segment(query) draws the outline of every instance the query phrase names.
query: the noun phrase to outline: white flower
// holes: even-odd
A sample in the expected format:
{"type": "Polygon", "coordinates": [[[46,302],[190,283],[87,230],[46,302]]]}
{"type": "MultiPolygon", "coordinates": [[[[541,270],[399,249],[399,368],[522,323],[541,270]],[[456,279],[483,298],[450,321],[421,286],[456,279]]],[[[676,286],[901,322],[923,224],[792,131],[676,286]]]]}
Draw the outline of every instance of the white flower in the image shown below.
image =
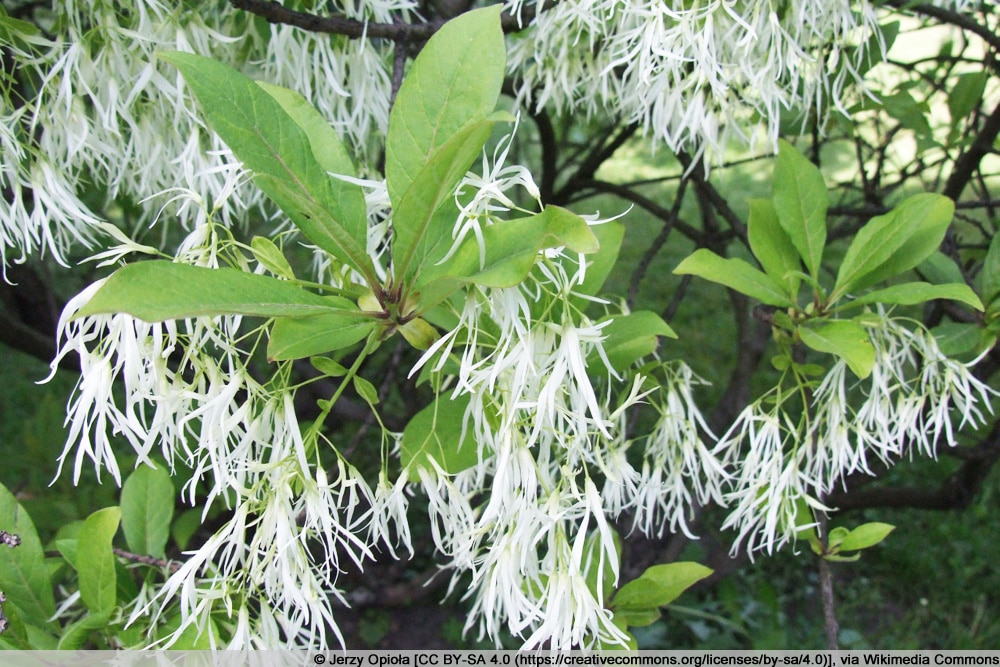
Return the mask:
{"type": "MultiPolygon", "coordinates": [[[[737,3],[726,0],[709,0],[705,2],[591,0],[547,5],[521,39],[512,44],[507,67],[521,78],[520,98],[538,108],[549,106],[561,112],[603,113],[639,124],[654,140],[666,143],[672,150],[720,157],[730,137],[752,144],[759,126],[766,130],[771,145],[776,144],[782,110],[793,109],[808,117],[810,108],[828,113],[829,103],[840,105],[848,83],[862,85],[858,71],[865,49],[848,50],[879,31],[873,9],[841,3],[805,2],[784,4],[780,14],[768,0],[737,3]],[[838,74],[835,63],[845,62],[838,74]]],[[[519,0],[506,3],[515,15],[524,4],[519,0]]]]}

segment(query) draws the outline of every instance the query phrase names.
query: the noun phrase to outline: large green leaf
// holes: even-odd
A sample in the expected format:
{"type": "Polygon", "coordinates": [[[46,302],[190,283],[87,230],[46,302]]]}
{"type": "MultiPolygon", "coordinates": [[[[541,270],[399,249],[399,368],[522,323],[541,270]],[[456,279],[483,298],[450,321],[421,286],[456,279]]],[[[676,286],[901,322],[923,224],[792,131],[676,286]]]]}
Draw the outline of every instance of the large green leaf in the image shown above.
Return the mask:
{"type": "Polygon", "coordinates": [[[112,540],[118,528],[122,513],[118,507],[109,507],[93,513],[86,519],[79,535],[76,556],[80,595],[86,605],[95,615],[117,606],[117,578],[115,564],[115,557],[112,550],[112,540]]]}
{"type": "MultiPolygon", "coordinates": [[[[837,274],[837,281],[831,298],[836,299],[852,290],[862,289],[892,276],[881,270],[915,234],[921,234],[927,225],[941,229],[942,237],[954,210],[951,200],[936,194],[925,193],[911,196],[887,214],[874,217],[858,232],[844,256],[837,274]]],[[[925,256],[915,260],[906,268],[912,268],[926,259],[940,244],[940,238],[925,256]]]]}
{"type": "Polygon", "coordinates": [[[810,275],[817,278],[826,240],[826,212],[829,202],[826,186],[819,169],[783,139],[779,144],[779,151],[774,172],[772,201],[780,224],[805,263],[810,275]]]}
{"type": "Polygon", "coordinates": [[[165,549],[169,536],[174,507],[174,489],[170,476],[165,467],[153,468],[143,464],[129,476],[122,487],[121,498],[122,527],[129,549],[136,553],[161,558],[165,557],[165,549]]]}
{"type": "Polygon", "coordinates": [[[654,609],[670,604],[688,588],[711,574],[712,570],[700,564],[692,562],[677,562],[651,566],[639,577],[621,587],[612,601],[612,606],[616,613],[623,612],[637,612],[654,609]]]}
{"type": "Polygon", "coordinates": [[[465,415],[470,403],[470,397],[466,394],[453,399],[450,395],[442,394],[431,404],[416,414],[405,427],[402,438],[400,452],[401,465],[407,469],[423,467],[429,470],[434,470],[427,459],[432,458],[445,472],[454,474],[474,466],[480,458],[477,445],[465,430],[465,415]]]}
{"type": "Polygon", "coordinates": [[[852,291],[861,290],[919,265],[939,247],[954,212],[954,204],[948,198],[932,193],[923,193],[909,197],[888,213],[871,219],[856,235],[848,249],[841,264],[831,299],[835,300],[852,291]]]}
{"type": "Polygon", "coordinates": [[[107,629],[114,609],[109,607],[102,612],[89,614],[65,628],[57,646],[57,650],[64,651],[81,649],[87,641],[93,632],[107,629]]]}
{"type": "Polygon", "coordinates": [[[505,71],[506,53],[499,18],[501,5],[495,5],[478,10],[467,12],[447,23],[427,42],[409,70],[398,92],[390,115],[386,146],[386,161],[385,170],[388,190],[394,209],[400,205],[404,196],[432,156],[462,128],[473,122],[486,118],[495,108],[500,92],[505,71]]]}
{"type": "Polygon", "coordinates": [[[332,297],[322,297],[287,282],[270,277],[227,268],[213,269],[159,260],[134,263],[118,269],[74,317],[106,313],[127,313],[142,320],[149,321],[230,314],[266,317],[292,317],[323,314],[354,306],[349,300],[332,297]]]}
{"type": "Polygon", "coordinates": [[[604,337],[603,346],[607,359],[615,370],[624,371],[635,361],[654,352],[659,344],[659,336],[677,338],[676,332],[658,315],[650,311],[635,311],[628,314],[611,316],[610,322],[600,330],[604,337]]]}
{"type": "Polygon", "coordinates": [[[874,365],[875,356],[874,349],[867,334],[862,326],[856,322],[848,320],[820,320],[806,323],[797,330],[804,344],[814,350],[835,355],[843,359],[854,374],[863,379],[869,375],[874,365]]]}
{"type": "MultiPolygon", "coordinates": [[[[357,173],[347,149],[336,132],[323,115],[300,94],[293,90],[261,81],[255,81],[257,85],[274,98],[288,115],[305,133],[314,157],[319,165],[328,173],[356,178],[357,173]]],[[[331,184],[343,210],[353,210],[362,220],[367,213],[363,191],[357,185],[351,185],[335,179],[331,184]]]]}
{"type": "MultiPolygon", "coordinates": [[[[316,118],[307,112],[303,112],[291,95],[278,95],[296,112],[296,120],[291,117],[272,94],[234,69],[213,59],[180,52],[160,53],[161,58],[177,67],[198,99],[211,126],[246,166],[254,172],[255,182],[291,219],[313,243],[365,274],[370,275],[368,257],[363,251],[367,241],[367,219],[359,186],[328,176],[326,169],[316,159],[313,143],[300,126],[297,119],[312,129],[316,118]],[[307,200],[327,211],[323,220],[305,215],[299,199],[307,200]],[[285,188],[274,188],[276,183],[284,184],[285,188]]],[[[315,149],[322,151],[332,141],[328,132],[316,140],[315,149]]],[[[330,163],[339,168],[341,160],[330,163]]]]}
{"type": "Polygon", "coordinates": [[[373,287],[379,283],[372,261],[367,253],[366,246],[367,241],[359,241],[353,238],[334,216],[334,212],[291,183],[280,178],[265,174],[256,174],[255,181],[271,198],[275,200],[313,242],[356,269],[364,276],[369,285],[373,287]],[[338,248],[337,252],[330,250],[331,246],[338,248]]]}
{"type": "Polygon", "coordinates": [[[377,320],[370,314],[355,308],[353,313],[348,311],[302,318],[278,318],[273,325],[267,350],[268,359],[276,361],[304,358],[348,347],[366,338],[377,325],[377,320]]]}
{"type": "Polygon", "coordinates": [[[458,215],[458,208],[454,201],[455,190],[475,157],[480,153],[494,125],[501,117],[472,122],[455,132],[443,145],[439,146],[415,175],[411,184],[394,208],[392,250],[394,273],[399,282],[407,282],[427,264],[432,264],[444,257],[451,245],[453,231],[458,215]]]}
{"type": "Polygon", "coordinates": [[[983,305],[973,290],[964,284],[953,283],[936,285],[924,282],[912,282],[894,285],[867,293],[849,303],[853,306],[876,303],[903,305],[914,305],[937,299],[947,299],[962,302],[978,310],[983,310],[983,305]]]}
{"type": "Polygon", "coordinates": [[[723,285],[743,294],[750,296],[766,304],[782,307],[794,307],[795,303],[790,293],[770,277],[743,260],[736,258],[724,258],[707,249],[701,248],[685,259],[674,270],[675,274],[691,274],[723,285]]]}
{"type": "Polygon", "coordinates": [[[45,563],[45,555],[33,523],[26,510],[18,504],[15,498],[4,486],[0,484],[0,528],[20,538],[20,545],[14,548],[0,544],[0,589],[7,597],[6,605],[15,608],[24,624],[50,628],[49,620],[55,613],[55,604],[49,571],[45,563]]]}
{"type": "Polygon", "coordinates": [[[548,206],[540,213],[529,217],[496,223],[482,229],[482,252],[478,239],[470,234],[456,252],[445,262],[427,267],[420,275],[416,288],[423,309],[433,306],[463,284],[468,283],[492,287],[511,287],[523,281],[544,248],[564,247],[575,253],[593,253],[599,249],[598,241],[585,220],[568,210],[554,206],[548,206]]]}
{"type": "Polygon", "coordinates": [[[752,251],[767,275],[788,291],[789,295],[797,295],[800,279],[797,273],[802,270],[801,259],[789,236],[781,226],[772,201],[767,199],[751,199],[747,226],[749,243],[752,251]]]}

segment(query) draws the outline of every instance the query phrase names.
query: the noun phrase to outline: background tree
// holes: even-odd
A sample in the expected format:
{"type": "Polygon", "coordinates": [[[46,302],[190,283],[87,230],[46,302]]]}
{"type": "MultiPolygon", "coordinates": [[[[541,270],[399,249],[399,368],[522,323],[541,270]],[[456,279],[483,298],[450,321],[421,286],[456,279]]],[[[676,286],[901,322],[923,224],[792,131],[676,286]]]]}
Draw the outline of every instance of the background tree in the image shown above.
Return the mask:
{"type": "MultiPolygon", "coordinates": [[[[879,542],[888,526],[827,527],[833,511],[892,506],[960,508],[977,494],[998,456],[997,431],[991,409],[1000,285],[993,188],[997,131],[997,14],[990,3],[632,2],[509,3],[473,13],[477,3],[233,2],[212,3],[5,2],[0,22],[4,67],[2,236],[4,343],[81,373],[68,412],[68,441],[60,459],[81,480],[87,458],[122,483],[121,508],[102,509],[52,543],[79,574],[57,628],[51,578],[36,572],[44,553],[36,536],[10,553],[38,605],[6,591],[14,645],[94,641],[126,646],[165,642],[271,646],[341,642],[333,608],[352,597],[341,576],[382,554],[400,558],[434,550],[445,582],[470,599],[469,628],[498,643],[509,635],[527,646],[620,644],[708,569],[677,559],[692,536],[711,536],[706,563],[722,578],[740,558],[800,540],[818,554],[829,644],[837,642],[828,562],[879,542]],[[918,489],[878,480],[900,459],[942,454],[961,459],[957,472],[918,489]],[[149,498],[173,498],[175,482],[204,525],[189,541],[158,531],[149,498]],[[730,305],[727,330],[698,331],[699,303],[730,305]],[[622,156],[651,154],[660,167],[651,178],[621,178],[622,156]],[[149,567],[137,578],[119,571],[110,548],[120,520],[129,549],[116,557],[149,567]],[[770,175],[753,199],[731,187],[741,168],[770,175]],[[942,46],[916,50],[904,40],[933,31],[942,46]],[[596,197],[607,216],[632,210],[615,223],[593,215],[596,197]],[[696,367],[706,348],[728,363],[696,367]],[[117,463],[125,451],[137,456],[135,474],[117,463]]],[[[385,597],[425,594],[403,585],[380,591],[385,597]]],[[[0,527],[25,538],[31,523],[0,527]]]]}

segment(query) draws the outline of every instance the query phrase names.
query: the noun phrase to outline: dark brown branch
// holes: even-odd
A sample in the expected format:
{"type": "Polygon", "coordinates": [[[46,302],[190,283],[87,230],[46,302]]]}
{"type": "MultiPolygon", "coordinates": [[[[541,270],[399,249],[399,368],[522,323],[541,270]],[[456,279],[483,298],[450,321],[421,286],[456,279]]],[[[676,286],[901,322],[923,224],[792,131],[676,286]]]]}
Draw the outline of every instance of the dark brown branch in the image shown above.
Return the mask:
{"type": "Polygon", "coordinates": [[[690,157],[682,153],[677,156],[686,169],[690,170],[692,179],[700,196],[704,197],[727,223],[740,239],[749,246],[746,226],[736,213],[732,210],[727,201],[709,181],[705,176],[705,172],[700,164],[693,164],[690,157]]]}
{"type": "Polygon", "coordinates": [[[263,18],[270,23],[290,25],[310,32],[341,35],[351,39],[372,38],[381,38],[397,41],[420,41],[428,39],[444,24],[443,19],[414,24],[400,23],[389,24],[365,22],[334,15],[328,16],[320,16],[292,9],[270,0],[230,0],[230,4],[235,8],[247,11],[263,18]]]}
{"type": "Polygon", "coordinates": [[[999,104],[987,118],[974,142],[956,160],[952,172],[947,181],[942,194],[954,200],[958,200],[967,185],[971,181],[983,158],[990,153],[997,138],[1000,133],[1000,106],[999,104]]]}
{"type": "Polygon", "coordinates": [[[627,298],[627,302],[630,308],[633,308],[640,284],[653,260],[666,242],[678,218],[680,209],[683,202],[688,180],[681,180],[676,193],[674,202],[667,218],[663,219],[663,224],[659,233],[641,259],[632,275],[627,298]]]}
{"type": "Polygon", "coordinates": [[[712,429],[719,433],[725,432],[745,406],[749,404],[751,380],[762,360],[770,342],[770,325],[766,320],[756,317],[751,310],[749,298],[733,290],[728,290],[737,329],[736,342],[736,363],[732,370],[725,392],[716,405],[709,418],[709,423],[712,429]]]}
{"type": "Polygon", "coordinates": [[[531,117],[534,121],[539,134],[539,140],[541,152],[541,175],[539,187],[541,200],[546,204],[550,203],[554,193],[558,169],[558,154],[559,146],[555,131],[548,113],[544,109],[540,109],[536,112],[531,112],[531,117]]]}
{"type": "MultiPolygon", "coordinates": [[[[351,39],[374,38],[388,39],[397,42],[417,42],[426,41],[447,21],[444,17],[417,23],[378,23],[356,20],[337,15],[321,16],[288,8],[271,0],[230,0],[230,4],[235,8],[247,11],[263,18],[270,23],[290,25],[310,32],[341,35],[351,39]]],[[[501,25],[505,33],[518,32],[530,23],[536,15],[536,9],[533,5],[524,8],[521,13],[521,19],[506,12],[501,15],[501,25]]]]}
{"type": "MultiPolygon", "coordinates": [[[[625,186],[598,180],[588,180],[577,184],[582,189],[586,189],[614,194],[639,206],[660,219],[665,220],[670,219],[670,210],[660,205],[646,197],[625,186]]],[[[678,218],[674,223],[674,227],[699,245],[704,245],[705,234],[700,230],[678,218]]]]}
{"type": "Polygon", "coordinates": [[[553,203],[562,205],[566,203],[580,185],[591,181],[599,168],[606,161],[629,139],[633,136],[638,129],[638,124],[632,124],[623,128],[609,140],[601,142],[585,156],[568,182],[563,186],[559,192],[553,195],[553,203]]]}

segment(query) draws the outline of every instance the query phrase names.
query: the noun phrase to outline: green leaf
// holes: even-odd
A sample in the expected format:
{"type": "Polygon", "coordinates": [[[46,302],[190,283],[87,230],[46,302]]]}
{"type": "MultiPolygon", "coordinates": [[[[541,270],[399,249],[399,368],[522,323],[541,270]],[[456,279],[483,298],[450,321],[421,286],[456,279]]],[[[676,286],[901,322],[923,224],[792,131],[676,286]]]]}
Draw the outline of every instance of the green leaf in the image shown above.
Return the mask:
{"type": "Polygon", "coordinates": [[[190,540],[195,534],[201,525],[202,517],[202,508],[196,507],[184,512],[174,521],[171,530],[171,536],[179,549],[185,550],[190,540]]]}
{"type": "Polygon", "coordinates": [[[962,302],[982,312],[983,306],[975,292],[965,284],[942,284],[936,285],[924,282],[911,282],[894,285],[870,292],[850,302],[850,306],[876,303],[906,305],[918,304],[937,299],[946,299],[962,302]]]}
{"type": "MultiPolygon", "coordinates": [[[[322,169],[330,174],[357,177],[357,172],[347,149],[336,132],[323,115],[302,96],[298,92],[262,81],[254,82],[270,95],[302,130],[307,138],[314,158],[322,169]]],[[[363,218],[367,215],[367,207],[365,203],[364,194],[360,187],[336,179],[330,184],[334,191],[334,196],[348,201],[341,201],[341,206],[363,218]]]]}
{"type": "Polygon", "coordinates": [[[115,564],[115,557],[112,551],[112,540],[117,531],[122,514],[118,507],[109,507],[93,513],[85,521],[79,536],[76,557],[76,561],[81,597],[90,611],[96,614],[115,607],[117,603],[116,589],[117,583],[115,564]]]}
{"type": "Polygon", "coordinates": [[[928,109],[926,104],[918,103],[906,89],[889,95],[883,95],[881,99],[882,106],[889,115],[899,121],[902,127],[912,130],[919,137],[926,139],[932,139],[933,135],[928,118],[928,109]]]}
{"type": "Polygon", "coordinates": [[[0,590],[5,593],[7,600],[6,604],[15,609],[24,623],[42,628],[52,628],[49,619],[56,613],[51,579],[45,561],[44,551],[32,521],[26,510],[18,504],[15,498],[4,486],[0,484],[0,528],[20,538],[20,545],[13,548],[0,544],[0,590]]]}
{"type": "Polygon", "coordinates": [[[961,269],[952,258],[939,251],[935,251],[921,263],[917,266],[917,272],[928,282],[935,284],[964,283],[965,279],[961,269]]]}
{"type": "Polygon", "coordinates": [[[135,470],[124,483],[121,494],[121,515],[123,532],[130,550],[138,554],[164,558],[166,544],[169,538],[174,506],[174,488],[168,472],[165,467],[154,468],[143,465],[135,470]]]}
{"type": "Polygon", "coordinates": [[[982,299],[992,313],[994,309],[994,303],[1000,296],[1000,233],[996,233],[992,238],[979,275],[979,283],[982,299]]]}
{"type": "Polygon", "coordinates": [[[670,604],[692,585],[710,575],[712,570],[700,564],[692,562],[677,562],[651,566],[638,578],[622,586],[616,594],[612,602],[615,613],[651,610],[670,604]]]}
{"type": "Polygon", "coordinates": [[[743,260],[736,258],[723,258],[703,247],[688,257],[674,270],[675,274],[691,274],[723,285],[743,294],[753,297],[765,304],[783,307],[795,307],[793,297],[770,277],[743,260]]]}
{"type": "Polygon", "coordinates": [[[650,625],[660,619],[662,615],[658,607],[653,608],[633,609],[617,609],[614,614],[615,618],[620,620],[630,627],[641,627],[650,625]]]}
{"type": "Polygon", "coordinates": [[[876,522],[870,522],[857,527],[847,533],[840,542],[839,547],[840,551],[856,551],[871,547],[883,541],[895,527],[889,524],[876,522]]]}
{"type": "Polygon", "coordinates": [[[543,249],[565,246],[570,251],[580,253],[593,253],[599,249],[598,242],[586,221],[568,210],[554,206],[547,206],[541,213],[525,218],[495,223],[482,229],[484,253],[481,254],[478,240],[471,234],[448,261],[426,268],[416,285],[422,309],[427,309],[444,299],[462,284],[468,283],[494,287],[511,287],[521,282],[538,259],[543,249]]]}
{"type": "Polygon", "coordinates": [[[359,271],[365,278],[369,285],[373,287],[379,283],[372,261],[366,250],[366,241],[359,241],[350,235],[350,230],[346,229],[334,215],[333,211],[285,180],[266,174],[256,173],[254,179],[255,183],[272,199],[273,199],[313,243],[359,271]]]}
{"type": "Polygon", "coordinates": [[[282,252],[272,241],[266,238],[255,235],[251,241],[251,249],[256,260],[266,269],[277,276],[289,279],[294,279],[294,271],[282,252]]]}
{"type": "Polygon", "coordinates": [[[505,73],[506,51],[499,19],[501,6],[496,5],[465,13],[446,23],[426,44],[410,68],[398,92],[390,115],[386,146],[385,170],[388,192],[394,209],[398,208],[407,192],[433,156],[461,129],[490,115],[496,107],[505,73]]]}
{"type": "Polygon", "coordinates": [[[83,648],[85,643],[93,632],[107,629],[114,608],[110,608],[98,613],[90,613],[67,627],[58,642],[57,650],[75,650],[83,648]]]}
{"type": "Polygon", "coordinates": [[[750,209],[748,220],[748,238],[752,252],[763,268],[766,274],[778,284],[786,288],[789,295],[797,295],[800,279],[797,274],[802,268],[801,260],[790,238],[781,226],[772,201],[765,199],[753,199],[749,201],[750,209]]]}
{"type": "Polygon", "coordinates": [[[987,73],[983,71],[969,72],[959,75],[954,84],[948,92],[947,102],[952,123],[956,123],[972,113],[980,105],[988,78],[987,73]]]}
{"type": "Polygon", "coordinates": [[[369,381],[361,376],[355,375],[352,379],[354,388],[358,395],[372,407],[376,406],[379,402],[378,392],[374,385],[369,381]]]}
{"type": "MultiPolygon", "coordinates": [[[[638,643],[633,634],[628,631],[629,623],[627,618],[631,615],[627,613],[621,614],[617,612],[613,614],[612,623],[626,635],[628,644],[624,645],[604,642],[599,642],[596,648],[601,651],[610,650],[638,650],[638,643]]],[[[636,625],[648,625],[649,621],[644,623],[641,622],[636,625]]],[[[657,618],[660,613],[657,611],[657,618]]]]}
{"type": "Polygon", "coordinates": [[[315,356],[310,358],[310,362],[313,367],[329,377],[342,377],[348,373],[348,369],[336,361],[326,357],[315,356]]]}
{"type": "Polygon", "coordinates": [[[305,133],[316,161],[323,170],[332,176],[329,183],[330,195],[338,203],[338,208],[321,221],[313,220],[333,229],[335,242],[343,246],[346,254],[352,257],[354,262],[368,266],[369,258],[359,256],[358,251],[367,245],[367,206],[363,190],[358,185],[335,176],[357,177],[357,172],[348,151],[338,135],[321,113],[300,94],[289,89],[257,80],[258,85],[277,101],[288,115],[305,133]],[[340,239],[337,220],[348,221],[344,226],[351,239],[340,239]],[[360,225],[359,229],[353,229],[354,225],[360,225]]]}
{"type": "Polygon", "coordinates": [[[829,203],[825,182],[818,168],[787,142],[781,139],[774,172],[772,201],[779,223],[802,258],[811,277],[817,278],[826,240],[826,213],[829,203]]]}
{"type": "MultiPolygon", "coordinates": [[[[611,321],[600,330],[604,337],[603,346],[606,356],[614,369],[620,371],[626,370],[633,362],[654,352],[659,344],[658,336],[677,338],[676,332],[658,315],[650,311],[636,311],[625,315],[617,315],[607,318],[611,321]]],[[[596,352],[591,357],[597,357],[596,352]]]]}
{"type": "Polygon", "coordinates": [[[875,359],[874,349],[867,334],[862,326],[856,322],[848,320],[818,320],[805,323],[797,329],[803,343],[814,350],[835,355],[843,359],[854,374],[863,380],[871,373],[875,359]]]}
{"type": "Polygon", "coordinates": [[[125,313],[149,322],[182,318],[231,314],[266,317],[293,317],[322,314],[354,306],[350,301],[320,296],[278,279],[228,268],[213,269],[158,260],[127,265],[115,272],[74,317],[108,313],[125,313]]]}
{"type": "Polygon", "coordinates": [[[10,17],[7,13],[5,8],[0,7],[0,44],[12,44],[24,36],[36,36],[39,32],[39,28],[30,22],[10,17]]]}
{"type": "MultiPolygon", "coordinates": [[[[178,68],[201,105],[209,123],[245,166],[253,171],[255,182],[291,219],[312,242],[367,276],[374,275],[370,260],[364,251],[367,241],[367,222],[362,193],[359,186],[331,178],[315,157],[313,144],[297,121],[290,116],[272,93],[296,110],[296,118],[315,130],[315,117],[301,109],[291,92],[283,94],[271,87],[267,90],[229,66],[212,59],[185,53],[171,52],[160,54],[160,58],[178,68]],[[322,219],[308,215],[303,200],[327,212],[322,219]]],[[[317,151],[329,146],[330,134],[325,134],[316,140],[317,151]]]]}
{"type": "Polygon", "coordinates": [[[883,281],[917,266],[930,256],[940,245],[954,212],[954,204],[950,199],[933,193],[923,193],[909,197],[887,214],[872,218],[857,234],[848,249],[840,266],[834,290],[829,299],[833,301],[852,291],[860,290],[883,281]]]}
{"type": "Polygon", "coordinates": [[[981,326],[975,323],[967,323],[946,321],[933,328],[932,332],[942,353],[950,357],[958,357],[969,354],[976,356],[987,347],[993,345],[994,337],[989,335],[981,326]]]}
{"type": "Polygon", "coordinates": [[[401,441],[400,458],[402,466],[406,469],[425,468],[430,471],[435,470],[428,460],[432,457],[446,473],[455,474],[476,465],[479,460],[478,444],[469,437],[464,428],[465,415],[470,403],[470,398],[467,394],[455,398],[442,394],[437,397],[434,402],[416,414],[405,427],[401,441]]]}
{"type": "Polygon", "coordinates": [[[600,291],[611,272],[617,262],[625,231],[625,226],[617,221],[589,227],[589,229],[596,238],[598,243],[598,250],[586,256],[587,267],[584,282],[574,289],[574,293],[594,296],[600,291]]]}
{"type": "Polygon", "coordinates": [[[454,198],[455,190],[475,157],[480,153],[498,118],[472,122],[461,128],[431,154],[427,161],[414,176],[411,184],[394,207],[392,250],[394,275],[399,282],[407,282],[427,264],[432,264],[444,257],[452,243],[452,233],[458,213],[454,198]]]}
{"type": "Polygon", "coordinates": [[[347,302],[353,307],[340,312],[301,318],[280,318],[276,319],[270,333],[267,354],[269,360],[278,361],[309,357],[346,348],[366,338],[379,323],[375,318],[347,302]]]}

